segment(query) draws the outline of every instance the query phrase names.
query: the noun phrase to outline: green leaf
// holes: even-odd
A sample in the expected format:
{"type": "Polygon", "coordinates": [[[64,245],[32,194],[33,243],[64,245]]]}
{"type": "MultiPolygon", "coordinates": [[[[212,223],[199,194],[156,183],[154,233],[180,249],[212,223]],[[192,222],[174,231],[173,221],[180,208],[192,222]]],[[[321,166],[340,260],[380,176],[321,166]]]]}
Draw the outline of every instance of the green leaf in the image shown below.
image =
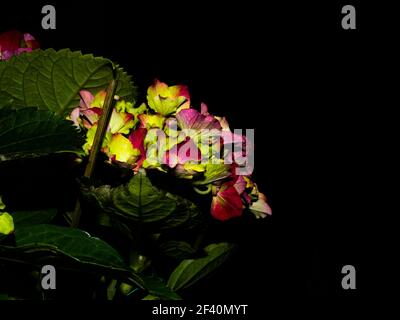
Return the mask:
{"type": "Polygon", "coordinates": [[[182,228],[189,229],[201,223],[202,219],[202,215],[197,206],[188,200],[178,196],[159,189],[152,185],[150,180],[143,173],[138,173],[130,180],[128,184],[112,188],[109,186],[102,186],[98,188],[83,188],[82,193],[90,203],[96,203],[103,210],[114,217],[119,218],[133,226],[140,227],[142,232],[146,228],[154,232],[181,227],[182,228]]]}
{"type": "Polygon", "coordinates": [[[44,265],[49,264],[55,265],[57,269],[69,271],[94,273],[100,275],[105,275],[112,279],[117,279],[125,283],[144,289],[144,284],[141,278],[134,272],[126,267],[118,267],[80,260],[60,250],[53,245],[38,243],[34,243],[16,247],[0,245],[0,263],[7,263],[27,265],[31,265],[40,268],[44,265]]]}
{"type": "Polygon", "coordinates": [[[41,224],[45,224],[50,222],[53,220],[57,213],[57,209],[44,209],[46,210],[26,211],[17,211],[10,214],[12,215],[14,222],[15,228],[17,229],[21,227],[26,226],[41,224]]]}
{"type": "Polygon", "coordinates": [[[204,249],[207,255],[203,257],[195,259],[189,259],[182,261],[172,273],[166,285],[174,291],[186,288],[194,284],[194,283],[208,275],[225,261],[229,255],[234,245],[227,243],[220,243],[218,244],[211,244],[204,249]]]}
{"type": "Polygon", "coordinates": [[[77,131],[72,122],[62,118],[49,111],[42,110],[38,110],[34,108],[25,108],[18,110],[0,110],[0,160],[6,160],[24,157],[43,155],[58,152],[81,152],[83,141],[82,135],[77,131]]]}
{"type": "Polygon", "coordinates": [[[166,285],[164,280],[158,277],[150,276],[143,276],[144,275],[141,276],[144,282],[145,286],[145,287],[150,295],[153,296],[157,297],[162,300],[181,300],[181,298],[178,294],[173,291],[166,285]]]}
{"type": "Polygon", "coordinates": [[[115,72],[118,83],[116,94],[126,100],[132,101],[136,94],[131,79],[124,71],[107,59],[90,55],[84,55],[80,52],[73,52],[68,49],[57,51],[49,49],[46,50],[36,50],[13,57],[9,60],[0,63],[0,108],[10,104],[14,109],[29,106],[52,111],[62,116],[68,115],[73,108],[79,105],[79,91],[84,89],[95,93],[107,87],[115,72]]]}
{"type": "Polygon", "coordinates": [[[127,185],[116,187],[112,193],[112,202],[115,207],[115,212],[123,216],[128,217],[133,221],[144,223],[156,222],[166,218],[167,217],[172,214],[176,207],[176,203],[165,195],[165,193],[161,192],[155,188],[144,174],[138,173],[131,179],[127,185]]]}
{"type": "Polygon", "coordinates": [[[7,108],[11,106],[13,102],[13,99],[11,95],[10,95],[6,92],[0,92],[0,108],[7,108]]]}
{"type": "Polygon", "coordinates": [[[43,244],[53,246],[56,250],[72,257],[80,261],[87,262],[91,262],[106,266],[125,267],[125,264],[122,258],[117,251],[108,244],[102,240],[91,236],[86,232],[81,230],[53,225],[41,224],[42,225],[27,226],[16,229],[15,234],[17,246],[26,246],[38,244],[43,244]]]}
{"type": "Polygon", "coordinates": [[[180,259],[186,259],[191,257],[195,252],[194,248],[188,243],[187,242],[181,241],[170,240],[165,242],[160,245],[160,250],[162,254],[168,257],[169,257],[180,259]]]}
{"type": "Polygon", "coordinates": [[[168,193],[167,192],[167,196],[175,201],[176,207],[173,213],[167,218],[162,221],[160,225],[160,230],[163,230],[179,228],[187,230],[195,227],[202,223],[204,217],[201,212],[199,208],[192,202],[184,198],[174,194],[168,193]]]}

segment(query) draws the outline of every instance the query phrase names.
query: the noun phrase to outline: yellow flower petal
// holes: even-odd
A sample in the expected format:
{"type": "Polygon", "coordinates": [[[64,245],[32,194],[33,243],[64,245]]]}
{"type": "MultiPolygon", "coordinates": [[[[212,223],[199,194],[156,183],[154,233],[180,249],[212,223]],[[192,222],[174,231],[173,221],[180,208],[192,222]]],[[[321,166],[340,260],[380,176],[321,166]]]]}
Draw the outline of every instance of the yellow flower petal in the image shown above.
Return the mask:
{"type": "Polygon", "coordinates": [[[95,95],[90,107],[93,108],[95,107],[102,108],[103,106],[106,94],[106,91],[100,91],[95,95]]]}
{"type": "Polygon", "coordinates": [[[14,230],[14,225],[12,216],[8,213],[7,212],[4,212],[0,213],[0,234],[7,235],[13,232],[14,230]]]}
{"type": "Polygon", "coordinates": [[[136,160],[139,155],[140,155],[140,151],[137,149],[133,148],[132,144],[129,139],[128,139],[121,134],[114,134],[109,145],[109,150],[110,154],[115,155],[115,159],[118,161],[133,164],[136,160]]]}

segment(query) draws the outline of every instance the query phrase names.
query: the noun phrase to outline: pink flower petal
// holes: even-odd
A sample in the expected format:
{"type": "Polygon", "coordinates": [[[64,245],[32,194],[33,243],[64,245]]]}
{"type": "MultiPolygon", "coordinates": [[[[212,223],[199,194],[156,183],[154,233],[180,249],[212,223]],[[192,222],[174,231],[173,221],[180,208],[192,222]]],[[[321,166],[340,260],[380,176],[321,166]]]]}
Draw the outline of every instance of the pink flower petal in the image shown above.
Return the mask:
{"type": "Polygon", "coordinates": [[[235,186],[234,187],[240,196],[244,191],[245,191],[247,182],[245,180],[243,177],[244,176],[237,176],[237,179],[233,186],[235,186]]]}
{"type": "Polygon", "coordinates": [[[207,105],[205,103],[201,103],[201,114],[205,116],[208,116],[209,114],[207,105]]]}
{"type": "Polygon", "coordinates": [[[81,112],[84,116],[83,122],[84,126],[88,129],[92,127],[92,125],[96,124],[98,121],[100,117],[101,113],[101,109],[97,108],[91,108],[81,112]]]}
{"type": "Polygon", "coordinates": [[[82,90],[79,92],[80,98],[81,96],[80,106],[81,110],[84,110],[89,109],[94,98],[94,97],[91,92],[90,92],[86,90],[82,90]]]}
{"type": "Polygon", "coordinates": [[[16,50],[15,53],[17,55],[18,55],[25,52],[30,52],[33,50],[30,48],[20,48],[16,50]]]}
{"type": "Polygon", "coordinates": [[[26,32],[23,36],[25,43],[27,47],[32,49],[36,49],[40,47],[38,42],[31,34],[27,33],[26,32]]]}
{"type": "Polygon", "coordinates": [[[76,126],[79,127],[79,121],[78,121],[80,114],[80,108],[78,107],[74,109],[73,110],[70,115],[71,122],[72,120],[76,126]]]}
{"type": "Polygon", "coordinates": [[[272,215],[272,210],[270,206],[268,205],[266,196],[263,193],[259,192],[258,195],[258,200],[252,204],[249,208],[254,214],[257,218],[264,218],[268,215],[272,215]]]}
{"type": "Polygon", "coordinates": [[[196,130],[207,129],[222,129],[217,119],[210,115],[206,116],[201,114],[195,109],[185,109],[177,113],[176,117],[179,125],[181,129],[192,129],[196,130]]]}
{"type": "Polygon", "coordinates": [[[187,138],[184,142],[174,146],[169,150],[166,151],[164,155],[162,160],[163,164],[167,164],[169,167],[174,168],[178,164],[183,164],[189,161],[194,161],[192,162],[198,163],[201,159],[201,152],[191,138],[187,138]]]}

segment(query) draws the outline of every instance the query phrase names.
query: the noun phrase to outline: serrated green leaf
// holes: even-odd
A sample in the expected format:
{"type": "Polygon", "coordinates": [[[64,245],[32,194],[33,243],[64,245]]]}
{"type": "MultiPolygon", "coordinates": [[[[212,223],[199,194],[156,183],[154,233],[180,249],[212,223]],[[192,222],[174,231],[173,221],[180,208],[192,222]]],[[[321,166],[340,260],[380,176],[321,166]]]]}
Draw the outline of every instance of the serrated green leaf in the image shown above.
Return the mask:
{"type": "Polygon", "coordinates": [[[138,173],[131,179],[127,185],[116,187],[112,192],[112,202],[115,208],[115,212],[126,217],[128,217],[133,221],[144,223],[156,222],[166,218],[175,210],[176,206],[175,202],[171,199],[165,196],[165,194],[156,189],[145,175],[138,173]]]}
{"type": "Polygon", "coordinates": [[[208,275],[225,261],[229,255],[234,245],[227,243],[220,243],[218,244],[211,244],[204,249],[207,255],[203,257],[195,259],[187,259],[181,262],[175,270],[171,274],[167,284],[168,287],[175,291],[186,288],[194,284],[194,283],[208,275]]]}
{"type": "Polygon", "coordinates": [[[41,155],[58,152],[80,152],[83,142],[83,138],[71,121],[66,120],[49,111],[41,110],[34,108],[24,108],[19,110],[0,110],[0,160],[5,160],[23,157],[41,155]]]}
{"type": "Polygon", "coordinates": [[[92,237],[86,232],[81,230],[53,225],[43,224],[30,226],[18,228],[15,232],[16,242],[17,246],[27,246],[37,244],[43,244],[52,246],[59,251],[68,255],[80,261],[87,262],[91,262],[106,266],[125,267],[125,264],[122,258],[116,250],[104,241],[100,239],[92,237]]]}
{"type": "Polygon", "coordinates": [[[57,213],[57,209],[43,209],[45,210],[25,211],[20,211],[12,212],[11,214],[13,218],[14,222],[15,228],[19,228],[24,226],[28,226],[40,224],[46,224],[52,221],[56,215],[57,213]]]}
{"type": "Polygon", "coordinates": [[[0,100],[4,105],[0,104],[0,108],[10,104],[15,109],[29,106],[52,111],[62,116],[68,115],[73,108],[79,105],[79,91],[84,89],[95,93],[106,88],[110,81],[114,76],[114,69],[118,83],[116,94],[122,98],[130,101],[134,100],[136,93],[130,77],[120,68],[107,59],[77,52],[73,52],[68,49],[57,51],[48,48],[47,50],[36,50],[13,57],[9,60],[0,63],[0,100]]]}
{"type": "Polygon", "coordinates": [[[145,175],[138,173],[130,180],[128,184],[114,188],[107,186],[102,186],[98,188],[82,189],[82,192],[87,200],[91,203],[96,203],[101,209],[115,217],[124,219],[134,226],[140,227],[142,231],[146,228],[153,231],[160,231],[180,227],[188,229],[198,225],[202,220],[202,216],[201,212],[195,204],[188,200],[173,194],[160,190],[152,185],[151,182],[145,175]]]}

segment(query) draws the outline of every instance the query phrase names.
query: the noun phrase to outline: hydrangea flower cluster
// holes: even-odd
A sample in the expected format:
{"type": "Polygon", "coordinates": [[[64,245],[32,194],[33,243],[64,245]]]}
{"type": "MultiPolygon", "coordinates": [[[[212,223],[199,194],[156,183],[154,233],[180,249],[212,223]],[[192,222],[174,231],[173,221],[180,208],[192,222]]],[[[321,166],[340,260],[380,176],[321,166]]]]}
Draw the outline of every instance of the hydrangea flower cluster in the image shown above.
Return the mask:
{"type": "MultiPolygon", "coordinates": [[[[238,173],[238,168],[244,166],[236,159],[243,159],[251,150],[251,143],[246,137],[231,131],[227,120],[210,114],[206,105],[201,103],[201,111],[192,108],[188,88],[183,85],[170,86],[157,80],[147,90],[147,101],[136,107],[131,103],[115,97],[116,101],[102,146],[101,151],[106,154],[111,162],[130,167],[137,173],[140,169],[161,171],[173,175],[178,179],[185,179],[191,182],[195,191],[201,194],[212,194],[211,215],[217,219],[223,221],[242,215],[244,208],[249,208],[257,218],[263,218],[272,213],[264,194],[258,191],[258,187],[252,180],[250,174],[238,173]],[[240,149],[231,146],[240,145],[240,149]]],[[[86,142],[82,149],[88,154],[92,147],[106,94],[103,90],[94,95],[88,91],[80,91],[80,105],[73,110],[69,118],[80,128],[86,130],[86,142]]]]}
{"type": "Polygon", "coordinates": [[[0,60],[6,60],[10,59],[13,55],[18,55],[24,52],[29,52],[35,49],[40,47],[38,43],[33,36],[28,33],[23,34],[18,31],[13,30],[6,32],[0,34],[0,60]]]}

